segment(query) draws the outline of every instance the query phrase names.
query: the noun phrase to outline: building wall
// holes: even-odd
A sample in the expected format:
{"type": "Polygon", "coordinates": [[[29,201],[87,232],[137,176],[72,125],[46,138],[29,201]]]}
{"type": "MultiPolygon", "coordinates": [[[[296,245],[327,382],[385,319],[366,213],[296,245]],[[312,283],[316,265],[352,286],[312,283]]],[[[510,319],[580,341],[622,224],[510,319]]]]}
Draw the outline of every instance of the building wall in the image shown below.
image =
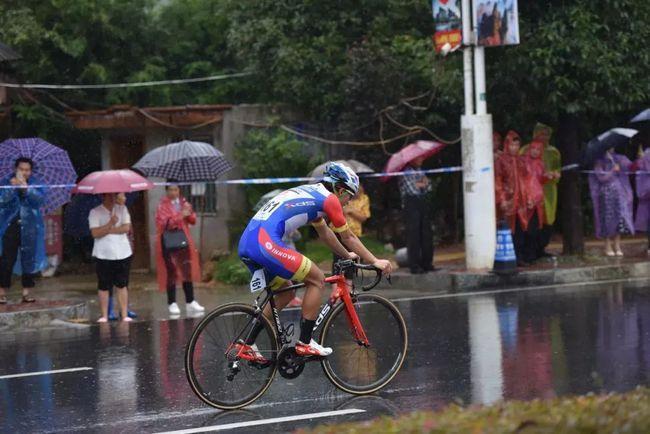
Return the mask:
{"type": "MultiPolygon", "coordinates": [[[[150,127],[136,131],[117,130],[106,130],[102,132],[102,169],[112,169],[110,154],[110,137],[117,135],[139,135],[144,137],[145,152],[184,139],[206,141],[211,141],[217,149],[223,152],[227,159],[236,167],[225,175],[224,179],[240,179],[242,174],[236,163],[235,150],[238,142],[254,124],[263,124],[268,122],[269,117],[277,115],[276,110],[264,105],[240,105],[224,112],[223,122],[215,125],[192,131],[150,127]]],[[[232,228],[240,228],[247,209],[245,187],[238,185],[222,185],[217,185],[217,213],[198,214],[197,224],[191,228],[191,233],[201,254],[202,261],[207,261],[214,251],[226,252],[237,243],[236,233],[231,233],[232,228]]],[[[164,188],[158,187],[145,194],[147,214],[147,227],[150,243],[150,268],[154,271],[156,266],[155,255],[156,235],[155,214],[158,204],[164,193],[164,188]]],[[[161,179],[151,179],[155,182],[165,180],[161,179]]]]}

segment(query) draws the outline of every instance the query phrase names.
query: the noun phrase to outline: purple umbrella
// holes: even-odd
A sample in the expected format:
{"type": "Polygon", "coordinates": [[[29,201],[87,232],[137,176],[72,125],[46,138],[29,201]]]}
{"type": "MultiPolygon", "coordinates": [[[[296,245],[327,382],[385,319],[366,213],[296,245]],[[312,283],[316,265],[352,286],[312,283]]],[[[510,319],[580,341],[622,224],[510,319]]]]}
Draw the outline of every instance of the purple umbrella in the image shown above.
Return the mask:
{"type": "Polygon", "coordinates": [[[15,160],[22,157],[30,158],[34,163],[33,176],[44,184],[55,188],[48,188],[46,201],[42,208],[45,213],[54,211],[70,200],[71,191],[78,177],[66,151],[39,138],[22,138],[20,139],[8,139],[0,144],[0,179],[4,179],[15,173],[15,160]]]}

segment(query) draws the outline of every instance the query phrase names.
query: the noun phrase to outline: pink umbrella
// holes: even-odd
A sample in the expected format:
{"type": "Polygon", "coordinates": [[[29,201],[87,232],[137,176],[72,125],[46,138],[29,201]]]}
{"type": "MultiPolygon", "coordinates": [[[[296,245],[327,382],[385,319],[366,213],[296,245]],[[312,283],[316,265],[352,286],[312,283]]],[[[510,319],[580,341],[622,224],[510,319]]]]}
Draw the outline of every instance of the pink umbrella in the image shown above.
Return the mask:
{"type": "MultiPolygon", "coordinates": [[[[417,141],[414,143],[410,144],[391,156],[384,169],[384,172],[398,172],[405,168],[411,161],[421,157],[428,158],[437,153],[445,147],[445,145],[441,143],[432,141],[417,141]]],[[[389,176],[385,176],[380,179],[385,182],[392,178],[389,176]]]]}
{"type": "Polygon", "coordinates": [[[78,183],[73,192],[81,194],[125,193],[152,189],[154,186],[152,182],[133,171],[125,169],[126,170],[115,170],[97,171],[90,174],[85,177],[78,183]]]}

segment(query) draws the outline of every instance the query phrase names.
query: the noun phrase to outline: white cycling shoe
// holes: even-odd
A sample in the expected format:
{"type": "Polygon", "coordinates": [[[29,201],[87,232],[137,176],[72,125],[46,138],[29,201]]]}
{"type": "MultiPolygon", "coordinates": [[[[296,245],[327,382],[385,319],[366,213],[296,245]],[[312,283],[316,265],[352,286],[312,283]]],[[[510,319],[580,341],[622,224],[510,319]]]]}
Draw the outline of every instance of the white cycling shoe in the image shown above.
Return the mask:
{"type": "Polygon", "coordinates": [[[322,346],[312,339],[309,344],[305,344],[300,341],[297,342],[295,348],[296,354],[303,356],[311,356],[324,357],[329,356],[333,352],[332,348],[322,346]]]}
{"type": "Polygon", "coordinates": [[[175,302],[168,305],[168,308],[170,315],[180,315],[180,309],[177,303],[176,304],[175,302]]]}

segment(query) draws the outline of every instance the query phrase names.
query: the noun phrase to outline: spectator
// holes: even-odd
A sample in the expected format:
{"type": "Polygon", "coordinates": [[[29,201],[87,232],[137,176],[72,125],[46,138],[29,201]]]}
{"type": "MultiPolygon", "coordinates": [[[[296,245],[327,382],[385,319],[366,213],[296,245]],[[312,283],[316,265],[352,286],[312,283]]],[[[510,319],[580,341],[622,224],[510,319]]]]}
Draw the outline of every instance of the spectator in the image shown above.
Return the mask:
{"type": "Polygon", "coordinates": [[[636,191],[638,199],[638,204],[635,221],[635,229],[641,232],[646,231],[648,239],[648,254],[650,254],[650,148],[646,149],[645,153],[640,145],[639,150],[637,163],[637,167],[640,172],[636,176],[636,191]]]}
{"type": "MultiPolygon", "coordinates": [[[[524,259],[525,255],[524,251],[525,235],[528,229],[529,215],[529,204],[526,189],[526,181],[528,170],[525,159],[520,155],[521,140],[519,134],[512,130],[507,133],[504,143],[504,151],[495,163],[495,180],[496,198],[498,218],[507,222],[513,235],[515,251],[517,258],[518,265],[522,266],[529,265],[524,259]]],[[[530,208],[533,209],[532,202],[530,208]]]]}
{"type": "Polygon", "coordinates": [[[545,215],[545,206],[543,190],[544,185],[551,180],[554,176],[546,172],[542,157],[544,146],[540,140],[535,140],[526,147],[526,151],[523,157],[526,170],[526,175],[522,179],[526,196],[527,212],[527,229],[523,235],[522,254],[522,258],[525,263],[530,263],[541,257],[542,248],[540,249],[539,245],[542,240],[540,233],[543,226],[545,215]]]}
{"type": "MultiPolygon", "coordinates": [[[[545,172],[548,174],[547,181],[544,185],[544,211],[543,226],[539,233],[537,257],[543,257],[553,256],[545,251],[551,239],[557,211],[558,191],[558,185],[561,174],[561,155],[558,149],[551,144],[552,128],[544,124],[538,122],[533,131],[533,136],[534,140],[541,141],[544,147],[542,156],[545,172]]],[[[527,152],[527,147],[523,147],[522,153],[527,152]]]]}
{"type": "Polygon", "coordinates": [[[363,234],[363,223],[371,216],[369,198],[361,184],[360,184],[358,193],[348,203],[344,208],[344,211],[349,228],[357,237],[361,237],[363,234]]]}
{"type": "Polygon", "coordinates": [[[128,322],[133,320],[128,315],[128,288],[132,249],[128,237],[131,226],[131,218],[126,206],[117,204],[115,194],[104,194],[102,204],[91,210],[89,217],[89,226],[94,239],[93,256],[96,262],[96,269],[98,280],[98,294],[100,303],[101,315],[97,322],[103,323],[108,321],[109,292],[115,287],[119,304],[122,321],[128,322]]]}
{"type": "Polygon", "coordinates": [[[198,282],[201,278],[199,256],[190,233],[189,226],[196,224],[196,216],[191,205],[185,198],[181,196],[179,186],[169,185],[166,189],[166,196],[161,199],[156,214],[157,238],[157,265],[159,289],[167,291],[168,310],[171,315],[177,315],[181,313],[176,300],[176,285],[181,280],[185,296],[187,311],[202,312],[206,310],[194,298],[194,282],[198,282]],[[174,245],[165,245],[165,239],[173,239],[165,234],[177,233],[175,240],[181,240],[174,245]]]}
{"type": "Polygon", "coordinates": [[[40,181],[32,176],[33,163],[31,159],[25,158],[20,158],[15,161],[15,174],[3,180],[2,185],[11,185],[18,188],[2,189],[0,193],[0,250],[3,254],[0,258],[0,304],[7,304],[6,293],[11,285],[12,273],[20,274],[22,278],[22,303],[31,303],[36,300],[29,294],[35,285],[35,275],[47,267],[47,260],[45,248],[45,230],[44,219],[40,209],[45,199],[46,193],[43,187],[28,187],[32,185],[41,185],[40,181]],[[20,251],[20,261],[16,260],[20,251]]]}
{"type": "MultiPolygon", "coordinates": [[[[359,191],[343,208],[348,225],[352,233],[359,237],[363,236],[363,224],[370,216],[370,208],[369,197],[365,192],[363,187],[360,183],[359,187],[359,191]]],[[[345,276],[351,280],[355,270],[350,269],[345,276]]],[[[334,253],[333,258],[333,264],[337,261],[342,258],[334,253]]]]}
{"type": "Polygon", "coordinates": [[[633,195],[627,171],[631,169],[632,164],[628,158],[615,152],[610,148],[603,157],[597,160],[594,166],[594,173],[589,175],[589,181],[590,191],[593,203],[595,231],[598,238],[605,238],[605,255],[610,256],[623,256],[620,241],[620,234],[634,234],[634,229],[632,218],[632,211],[633,195]],[[615,244],[612,250],[612,240],[615,244]]]}
{"type": "MultiPolygon", "coordinates": [[[[412,274],[418,274],[433,271],[433,260],[434,252],[428,196],[432,189],[428,178],[424,175],[412,173],[399,177],[399,187],[402,200],[407,236],[407,250],[409,267],[412,274]]],[[[412,161],[403,171],[407,172],[414,172],[421,169],[424,159],[420,157],[412,161]]]]}

